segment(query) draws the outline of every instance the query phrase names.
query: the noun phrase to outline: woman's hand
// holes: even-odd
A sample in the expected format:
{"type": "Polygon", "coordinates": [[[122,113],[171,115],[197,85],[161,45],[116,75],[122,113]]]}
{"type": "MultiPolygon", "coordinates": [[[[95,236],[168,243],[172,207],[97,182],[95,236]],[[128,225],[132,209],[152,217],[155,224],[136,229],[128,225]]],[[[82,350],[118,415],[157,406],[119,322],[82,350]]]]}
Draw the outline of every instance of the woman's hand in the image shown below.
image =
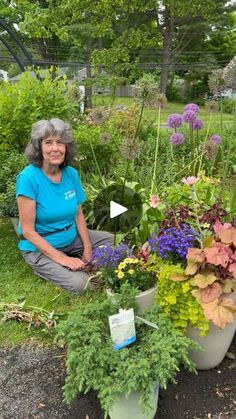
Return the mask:
{"type": "Polygon", "coordinates": [[[87,247],[87,249],[85,246],[83,253],[82,259],[86,265],[87,264],[90,263],[92,260],[92,249],[91,247],[87,247]]]}
{"type": "Polygon", "coordinates": [[[64,266],[73,271],[76,271],[84,268],[85,266],[84,261],[78,258],[70,257],[64,254],[62,254],[57,262],[61,265],[64,266]]]}

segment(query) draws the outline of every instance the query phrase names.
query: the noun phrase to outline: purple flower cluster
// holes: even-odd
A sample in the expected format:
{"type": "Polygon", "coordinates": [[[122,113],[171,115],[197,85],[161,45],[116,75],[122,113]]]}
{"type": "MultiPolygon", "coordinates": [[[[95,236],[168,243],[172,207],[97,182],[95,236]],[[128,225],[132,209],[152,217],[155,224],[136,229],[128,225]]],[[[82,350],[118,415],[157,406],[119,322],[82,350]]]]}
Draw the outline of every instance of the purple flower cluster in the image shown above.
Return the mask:
{"type": "Polygon", "coordinates": [[[105,244],[105,245],[99,247],[95,249],[94,249],[92,257],[92,262],[95,268],[102,268],[100,267],[112,268],[118,266],[119,263],[125,258],[132,255],[132,251],[128,245],[124,244],[120,244],[114,247],[109,244],[105,244]]]}
{"type": "Polygon", "coordinates": [[[179,133],[176,133],[172,134],[170,138],[170,142],[174,145],[179,145],[184,143],[184,138],[183,134],[178,132],[179,133]]]}
{"type": "Polygon", "coordinates": [[[168,126],[171,128],[177,128],[181,127],[183,123],[183,119],[181,115],[179,114],[171,114],[170,116],[169,114],[168,121],[168,126]]]}
{"type": "Polygon", "coordinates": [[[196,120],[196,112],[192,111],[194,110],[188,109],[190,110],[186,110],[183,115],[183,118],[184,122],[191,123],[196,120]]]}
{"type": "MultiPolygon", "coordinates": [[[[183,122],[189,123],[191,128],[196,131],[202,129],[203,125],[203,121],[199,119],[197,119],[197,114],[199,111],[199,106],[194,103],[189,103],[184,107],[184,111],[183,115],[177,114],[173,114],[169,115],[168,120],[168,126],[175,129],[179,128],[182,126],[183,122]]],[[[184,143],[184,138],[182,134],[180,133],[175,132],[169,139],[173,146],[174,145],[179,145],[184,143]]]]}
{"type": "Polygon", "coordinates": [[[209,141],[210,141],[218,145],[221,143],[222,139],[220,135],[216,134],[212,135],[209,139],[209,141]]]}
{"type": "Polygon", "coordinates": [[[166,259],[170,257],[178,256],[182,259],[185,259],[187,254],[188,248],[192,247],[199,234],[187,224],[183,224],[180,229],[176,227],[172,227],[161,231],[158,236],[153,234],[148,240],[152,251],[156,251],[162,258],[166,259]]]}
{"type": "Polygon", "coordinates": [[[194,112],[195,114],[199,112],[199,106],[196,104],[194,103],[191,103],[187,104],[184,108],[184,112],[189,111],[189,110],[194,112]]]}
{"type": "Polygon", "coordinates": [[[203,125],[203,121],[199,119],[195,119],[192,123],[192,126],[193,130],[198,130],[202,129],[203,125]]]}

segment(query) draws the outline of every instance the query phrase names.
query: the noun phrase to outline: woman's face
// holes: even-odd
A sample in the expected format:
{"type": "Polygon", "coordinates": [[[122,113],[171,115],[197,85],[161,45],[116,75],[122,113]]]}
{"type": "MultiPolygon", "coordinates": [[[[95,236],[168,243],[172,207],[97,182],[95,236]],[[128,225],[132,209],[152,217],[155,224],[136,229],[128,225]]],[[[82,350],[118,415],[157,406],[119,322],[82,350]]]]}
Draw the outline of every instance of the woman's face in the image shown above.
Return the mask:
{"type": "Polygon", "coordinates": [[[66,150],[66,146],[65,145],[59,137],[52,135],[50,135],[50,136],[42,140],[42,148],[43,162],[49,165],[54,165],[58,166],[64,162],[66,150]]]}

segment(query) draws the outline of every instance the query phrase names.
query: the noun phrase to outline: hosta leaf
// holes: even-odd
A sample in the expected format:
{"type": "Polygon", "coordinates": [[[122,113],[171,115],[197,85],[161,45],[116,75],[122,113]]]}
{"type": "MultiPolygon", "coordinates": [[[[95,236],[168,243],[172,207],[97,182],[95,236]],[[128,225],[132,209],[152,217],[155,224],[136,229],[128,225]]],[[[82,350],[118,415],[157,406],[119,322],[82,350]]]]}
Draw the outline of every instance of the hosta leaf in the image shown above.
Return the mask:
{"type": "Polygon", "coordinates": [[[220,299],[215,299],[215,300],[207,304],[202,304],[202,305],[206,318],[210,320],[217,326],[222,329],[227,325],[225,324],[232,323],[233,321],[233,314],[236,310],[236,307],[233,302],[230,298],[226,298],[219,300],[220,299]]]}

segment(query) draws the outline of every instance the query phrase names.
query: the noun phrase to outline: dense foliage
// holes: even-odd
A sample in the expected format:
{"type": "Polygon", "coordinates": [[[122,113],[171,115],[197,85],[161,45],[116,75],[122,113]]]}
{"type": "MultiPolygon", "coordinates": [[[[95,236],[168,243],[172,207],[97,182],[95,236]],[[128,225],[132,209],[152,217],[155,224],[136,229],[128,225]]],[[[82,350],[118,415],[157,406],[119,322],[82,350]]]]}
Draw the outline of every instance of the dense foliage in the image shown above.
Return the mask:
{"type": "Polygon", "coordinates": [[[12,84],[4,83],[0,88],[0,150],[17,150],[22,152],[27,144],[32,124],[41,119],[49,119],[52,117],[58,117],[67,120],[72,119],[76,111],[76,103],[72,101],[69,97],[67,86],[65,80],[60,80],[56,78],[52,81],[50,75],[43,80],[39,80],[35,75],[33,78],[29,71],[25,71],[17,82],[12,84]]]}
{"type": "Polygon", "coordinates": [[[67,346],[67,376],[64,388],[65,400],[69,403],[82,391],[86,393],[91,389],[96,390],[102,406],[107,414],[114,401],[122,394],[128,395],[131,391],[139,391],[142,408],[147,412],[151,409],[152,394],[155,383],[159,383],[161,387],[166,388],[168,381],[175,381],[176,374],[181,364],[193,372],[194,368],[188,357],[189,348],[197,347],[194,343],[176,332],[167,316],[158,308],[154,307],[145,313],[145,319],[158,325],[158,330],[136,320],[136,327],[137,341],[130,346],[117,351],[112,349],[112,344],[109,331],[108,316],[117,312],[119,307],[128,307],[133,306],[132,299],[128,300],[128,305],[122,305],[122,297],[115,305],[108,300],[83,306],[69,315],[68,320],[61,325],[59,334],[67,346]]]}

